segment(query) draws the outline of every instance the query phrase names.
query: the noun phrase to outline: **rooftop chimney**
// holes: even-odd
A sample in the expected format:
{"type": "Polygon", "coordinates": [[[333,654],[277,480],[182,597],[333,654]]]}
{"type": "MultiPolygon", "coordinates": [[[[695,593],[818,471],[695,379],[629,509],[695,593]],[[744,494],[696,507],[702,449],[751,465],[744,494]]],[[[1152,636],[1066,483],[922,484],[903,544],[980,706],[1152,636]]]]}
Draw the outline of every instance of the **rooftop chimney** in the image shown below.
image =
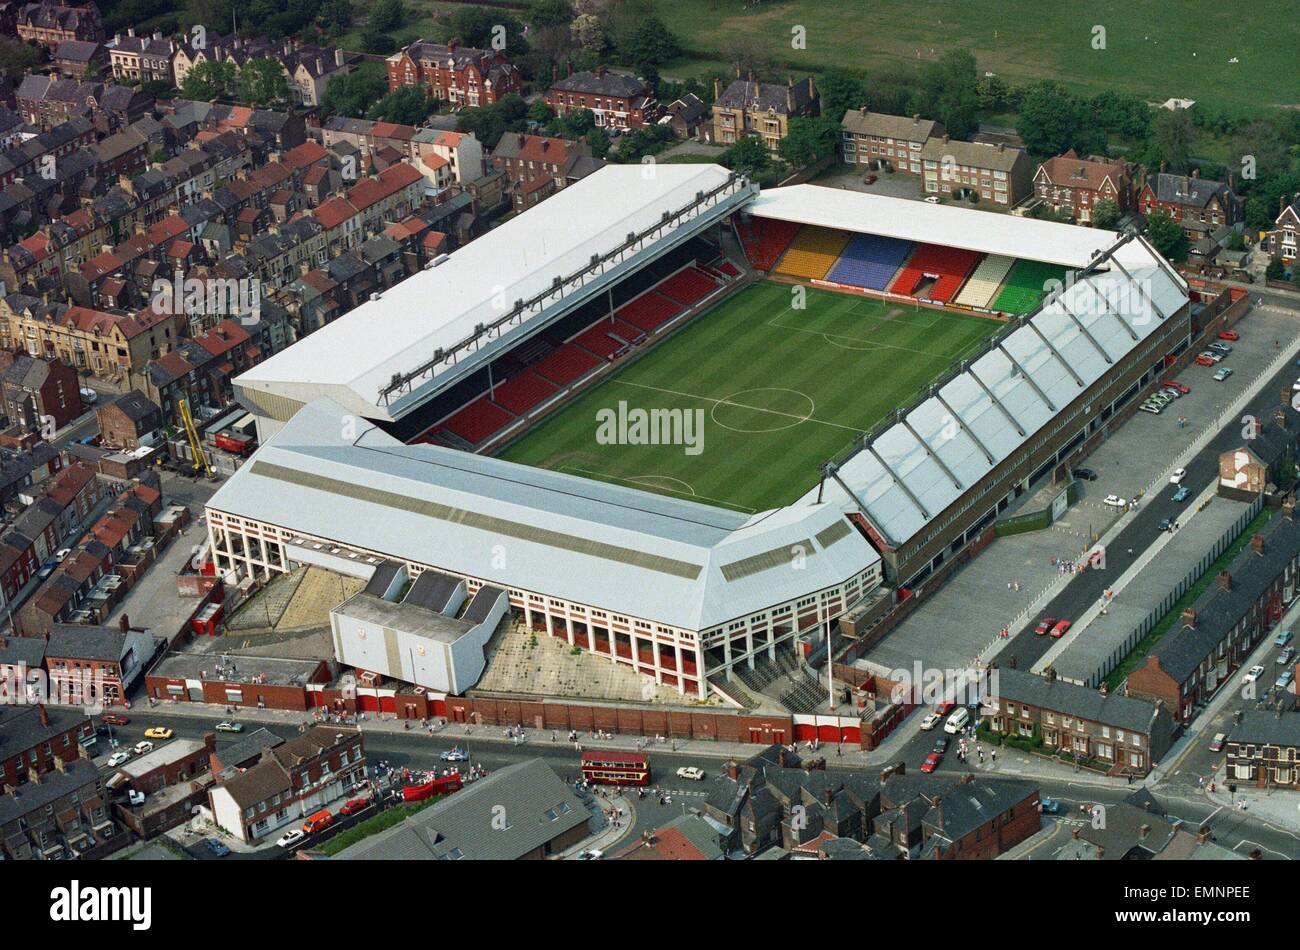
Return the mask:
{"type": "Polygon", "coordinates": [[[1217,578],[1219,588],[1224,591],[1230,591],[1232,588],[1232,576],[1230,571],[1223,570],[1218,573],[1217,578]]]}
{"type": "Polygon", "coordinates": [[[1197,614],[1194,608],[1186,608],[1182,614],[1182,620],[1184,627],[1191,628],[1195,628],[1197,619],[1197,614]]]}
{"type": "Polygon", "coordinates": [[[1042,675],[1045,681],[1052,684],[1056,678],[1056,673],[1054,667],[1050,663],[1044,670],[1042,675]]]}
{"type": "Polygon", "coordinates": [[[44,704],[38,704],[37,707],[38,715],[41,725],[47,727],[50,725],[50,721],[47,710],[44,704]]]}
{"type": "Polygon", "coordinates": [[[727,769],[727,774],[730,779],[734,781],[738,780],[739,771],[737,764],[734,759],[728,760],[727,769]]]}
{"type": "Polygon", "coordinates": [[[1151,829],[1150,825],[1144,824],[1139,827],[1139,838],[1144,840],[1149,836],[1151,829]]]}
{"type": "Polygon", "coordinates": [[[126,633],[130,632],[129,617],[125,612],[119,619],[119,625],[121,632],[126,633]]]}
{"type": "Polygon", "coordinates": [[[1191,173],[1191,178],[1195,179],[1199,179],[1199,167],[1193,169],[1191,173]]]}
{"type": "Polygon", "coordinates": [[[834,790],[828,786],[825,790],[824,795],[825,801],[828,805],[833,803],[834,795],[834,790]]]}
{"type": "Polygon", "coordinates": [[[1284,500],[1282,506],[1283,515],[1289,520],[1294,520],[1296,504],[1294,495],[1290,494],[1284,500]]]}
{"type": "Polygon", "coordinates": [[[1262,556],[1265,552],[1265,539],[1263,535],[1259,534],[1255,534],[1251,540],[1251,547],[1256,553],[1262,556]]]}
{"type": "Polygon", "coordinates": [[[607,72],[607,67],[603,64],[597,65],[596,74],[599,77],[604,77],[607,72]]]}

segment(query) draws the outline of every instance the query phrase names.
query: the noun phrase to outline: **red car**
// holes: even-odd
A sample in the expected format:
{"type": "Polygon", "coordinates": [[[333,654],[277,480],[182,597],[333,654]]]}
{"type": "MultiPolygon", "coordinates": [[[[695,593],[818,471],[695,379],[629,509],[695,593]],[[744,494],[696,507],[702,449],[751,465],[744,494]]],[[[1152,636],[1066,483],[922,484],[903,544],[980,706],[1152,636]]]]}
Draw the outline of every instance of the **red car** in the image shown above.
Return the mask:
{"type": "Polygon", "coordinates": [[[1056,638],[1062,637],[1072,626],[1072,622],[1068,620],[1061,620],[1055,624],[1050,633],[1051,637],[1056,638]]]}
{"type": "Polygon", "coordinates": [[[1057,622],[1054,618],[1048,617],[1043,617],[1035,628],[1035,635],[1044,635],[1055,626],[1057,622]]]}
{"type": "Polygon", "coordinates": [[[101,722],[108,725],[119,726],[123,726],[128,725],[130,721],[129,717],[120,714],[108,712],[101,715],[101,722]]]}
{"type": "Polygon", "coordinates": [[[1196,364],[1203,366],[1212,366],[1215,362],[1214,360],[1204,355],[1198,355],[1195,359],[1196,364]]]}
{"type": "Polygon", "coordinates": [[[1162,386],[1173,388],[1183,395],[1187,394],[1191,391],[1189,387],[1175,380],[1167,380],[1162,383],[1162,386]]]}
{"type": "Polygon", "coordinates": [[[863,178],[864,184],[868,185],[873,184],[877,181],[877,176],[873,174],[868,174],[863,178]]]}
{"type": "Polygon", "coordinates": [[[1236,341],[1240,339],[1240,336],[1238,332],[1231,330],[1224,330],[1217,335],[1219,339],[1227,341],[1236,341]]]}
{"type": "Polygon", "coordinates": [[[936,710],[937,714],[942,717],[946,717],[956,708],[956,704],[953,702],[942,702],[937,705],[936,710]]]}
{"type": "Polygon", "coordinates": [[[360,798],[347,801],[340,809],[340,815],[349,815],[362,810],[370,804],[370,799],[366,798],[360,798]]]}
{"type": "Polygon", "coordinates": [[[934,772],[940,764],[942,760],[942,754],[935,752],[931,752],[926,758],[920,768],[920,772],[928,774],[934,772]]]}

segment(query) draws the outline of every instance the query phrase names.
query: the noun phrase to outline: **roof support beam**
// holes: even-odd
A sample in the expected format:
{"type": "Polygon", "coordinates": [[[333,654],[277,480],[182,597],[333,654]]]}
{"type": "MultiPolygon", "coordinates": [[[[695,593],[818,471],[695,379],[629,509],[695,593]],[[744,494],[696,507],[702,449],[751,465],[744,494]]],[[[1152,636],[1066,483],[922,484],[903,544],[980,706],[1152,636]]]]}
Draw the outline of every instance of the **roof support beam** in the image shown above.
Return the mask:
{"type": "Polygon", "coordinates": [[[1022,321],[1030,327],[1058,361],[1067,371],[1081,388],[1085,385],[1082,379],[1068,362],[1035,324],[1032,318],[1022,321]]]}
{"type": "Polygon", "coordinates": [[[1107,312],[1114,316],[1129,335],[1132,341],[1137,342],[1140,338],[1136,332],[1124,317],[1115,309],[1111,307],[1110,301],[1106,299],[1105,295],[1100,293],[1097,289],[1090,281],[1090,277],[1081,277],[1080,283],[1086,284],[1103,303],[1107,312]]]}
{"type": "Polygon", "coordinates": [[[901,423],[925,451],[944,472],[953,483],[958,492],[963,490],[964,486],[951,470],[913,427],[900,409],[898,418],[901,423]]]}
{"type": "Polygon", "coordinates": [[[934,396],[952,419],[962,428],[984,455],[990,465],[995,464],[995,459],[991,453],[959,415],[942,396],[935,387],[933,392],[934,396]]]}
{"type": "Polygon", "coordinates": [[[922,515],[923,519],[927,522],[931,520],[930,514],[915,495],[884,460],[874,448],[873,444],[867,444],[865,447],[882,468],[903,491],[908,498],[922,515]]]}
{"type": "Polygon", "coordinates": [[[862,515],[868,519],[885,542],[892,548],[897,548],[898,544],[881,526],[881,521],[873,515],[863,499],[838,475],[838,467],[833,463],[828,462],[824,467],[823,472],[835,480],[843,490],[854,502],[862,515]]]}
{"type": "Polygon", "coordinates": [[[967,371],[980,387],[993,404],[1000,410],[1006,419],[1023,439],[1027,434],[1023,428],[978,376],[975,372],[973,366],[967,368],[967,371]]]}
{"type": "Polygon", "coordinates": [[[1125,277],[1141,296],[1152,311],[1156,313],[1162,323],[1168,318],[1156,305],[1153,299],[1140,284],[1122,265],[1117,259],[1112,259],[1112,263],[1125,277]]]}
{"type": "Polygon", "coordinates": [[[1052,413],[1055,414],[1057,410],[1055,406],[1045,393],[1024,369],[1006,349],[999,341],[997,346],[998,350],[1010,361],[1013,366],[1029,384],[1052,413]]]}
{"type": "Polygon", "coordinates": [[[1063,299],[1058,298],[1055,302],[1067,315],[1073,322],[1083,336],[1087,338],[1092,345],[1102,357],[1108,365],[1113,365],[1113,360],[1106,351],[1092,335],[1090,332],[1065,304],[1063,299]]]}

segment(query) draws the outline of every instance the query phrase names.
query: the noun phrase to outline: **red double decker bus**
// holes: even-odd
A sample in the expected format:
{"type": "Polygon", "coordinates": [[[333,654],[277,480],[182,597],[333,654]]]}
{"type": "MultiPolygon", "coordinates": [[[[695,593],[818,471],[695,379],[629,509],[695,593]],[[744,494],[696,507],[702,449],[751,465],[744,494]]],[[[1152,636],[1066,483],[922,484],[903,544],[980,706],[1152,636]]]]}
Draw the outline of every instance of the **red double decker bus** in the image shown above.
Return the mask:
{"type": "Polygon", "coordinates": [[[591,750],[583,752],[581,758],[581,771],[584,778],[590,782],[603,784],[644,786],[649,784],[650,774],[648,759],[644,754],[618,751],[591,750]]]}

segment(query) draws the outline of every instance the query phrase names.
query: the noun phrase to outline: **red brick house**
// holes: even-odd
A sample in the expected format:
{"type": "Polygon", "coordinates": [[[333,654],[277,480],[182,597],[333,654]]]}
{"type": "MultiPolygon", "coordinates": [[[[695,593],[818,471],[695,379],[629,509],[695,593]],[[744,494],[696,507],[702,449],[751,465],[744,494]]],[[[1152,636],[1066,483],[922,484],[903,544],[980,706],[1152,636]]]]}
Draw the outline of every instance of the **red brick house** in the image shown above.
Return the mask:
{"type": "Polygon", "coordinates": [[[10,426],[20,426],[29,431],[59,430],[81,415],[82,409],[77,371],[57,358],[35,358],[22,353],[12,357],[0,378],[0,397],[10,426]]]}
{"type": "Polygon", "coordinates": [[[571,171],[584,159],[590,158],[586,144],[563,139],[517,133],[507,133],[500,139],[491,159],[493,167],[505,174],[515,211],[521,211],[534,205],[556,191],[563,189],[571,179],[571,171]]]}
{"type": "Polygon", "coordinates": [[[1235,225],[1242,219],[1243,207],[1241,200],[1232,190],[1232,175],[1226,183],[1199,178],[1199,170],[1194,170],[1190,175],[1175,175],[1162,172],[1148,177],[1139,194],[1138,207],[1143,216],[1148,217],[1157,210],[1163,210],[1182,226],[1192,241],[1212,233],[1221,227],[1235,225]]]}
{"type": "Polygon", "coordinates": [[[453,40],[445,45],[418,40],[406,48],[388,57],[386,61],[390,93],[404,86],[425,86],[430,97],[457,107],[480,107],[494,103],[505,95],[522,92],[522,78],[518,68],[507,61],[504,52],[461,47],[453,40]]]}
{"type": "Polygon", "coordinates": [[[0,705],[0,767],[0,785],[17,787],[29,781],[33,772],[40,776],[56,768],[56,758],[66,764],[77,760],[81,754],[79,739],[94,736],[94,726],[82,711],[36,705],[0,705]]]}
{"type": "Polygon", "coordinates": [[[1297,258],[1297,236],[1300,232],[1300,198],[1288,205],[1283,197],[1279,202],[1281,207],[1273,229],[1267,234],[1266,247],[1270,254],[1281,259],[1284,264],[1291,265],[1297,258]]]}
{"type": "Polygon", "coordinates": [[[589,109],[594,113],[596,127],[623,129],[641,128],[656,121],[661,110],[649,83],[629,75],[608,72],[602,64],[594,72],[582,71],[554,81],[544,96],[546,103],[559,115],[589,109]]]}
{"type": "Polygon", "coordinates": [[[1034,176],[1033,183],[1036,196],[1055,211],[1068,213],[1079,224],[1091,223],[1093,210],[1099,202],[1108,200],[1114,202],[1122,213],[1131,210],[1133,203],[1133,168],[1126,160],[1109,161],[1095,157],[1080,159],[1073,149],[1050,159],[1040,165],[1034,176]]]}
{"type": "Polygon", "coordinates": [[[127,630],[111,627],[76,624],[53,624],[47,640],[45,660],[50,679],[51,690],[63,695],[76,695],[75,691],[84,683],[91,681],[99,692],[95,697],[105,705],[121,705],[135,680],[143,675],[145,667],[154,657],[162,641],[145,631],[127,630]]]}
{"type": "Polygon", "coordinates": [[[98,7],[93,3],[82,5],[63,5],[43,0],[39,3],[29,3],[18,9],[16,27],[18,36],[25,42],[34,41],[53,48],[63,41],[72,40],[103,42],[106,36],[98,7]]]}

